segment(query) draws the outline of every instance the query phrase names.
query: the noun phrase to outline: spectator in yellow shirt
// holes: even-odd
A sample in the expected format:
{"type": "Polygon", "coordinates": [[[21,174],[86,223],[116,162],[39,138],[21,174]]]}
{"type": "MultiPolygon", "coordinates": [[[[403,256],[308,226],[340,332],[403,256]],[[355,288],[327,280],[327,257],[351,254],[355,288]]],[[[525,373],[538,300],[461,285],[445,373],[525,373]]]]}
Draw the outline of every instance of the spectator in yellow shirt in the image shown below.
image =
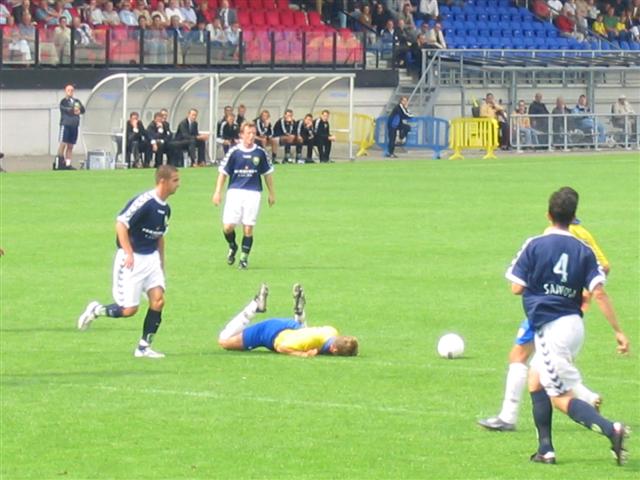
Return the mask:
{"type": "Polygon", "coordinates": [[[538,132],[531,127],[531,119],[527,116],[525,100],[520,100],[513,117],[515,120],[514,126],[516,135],[519,133],[523,138],[524,142],[520,144],[524,146],[535,146],[539,145],[538,132]]]}

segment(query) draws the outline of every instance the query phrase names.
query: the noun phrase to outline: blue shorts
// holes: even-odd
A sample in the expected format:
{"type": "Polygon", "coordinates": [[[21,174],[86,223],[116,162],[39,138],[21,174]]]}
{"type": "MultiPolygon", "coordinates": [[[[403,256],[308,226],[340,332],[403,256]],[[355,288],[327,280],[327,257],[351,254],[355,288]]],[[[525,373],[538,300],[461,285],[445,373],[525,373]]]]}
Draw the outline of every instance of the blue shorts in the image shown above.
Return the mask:
{"type": "Polygon", "coordinates": [[[519,345],[523,345],[534,341],[534,330],[529,323],[528,319],[524,319],[520,325],[516,335],[515,344],[519,345]]]}
{"type": "Polygon", "coordinates": [[[291,329],[295,330],[301,328],[301,324],[290,318],[279,319],[273,318],[252,325],[243,330],[243,346],[244,350],[252,350],[259,347],[264,347],[270,350],[274,350],[274,342],[277,336],[284,330],[291,329]]]}
{"type": "Polygon", "coordinates": [[[78,135],[78,127],[69,126],[61,125],[60,130],[59,141],[62,143],[74,145],[76,144],[78,135]]]}

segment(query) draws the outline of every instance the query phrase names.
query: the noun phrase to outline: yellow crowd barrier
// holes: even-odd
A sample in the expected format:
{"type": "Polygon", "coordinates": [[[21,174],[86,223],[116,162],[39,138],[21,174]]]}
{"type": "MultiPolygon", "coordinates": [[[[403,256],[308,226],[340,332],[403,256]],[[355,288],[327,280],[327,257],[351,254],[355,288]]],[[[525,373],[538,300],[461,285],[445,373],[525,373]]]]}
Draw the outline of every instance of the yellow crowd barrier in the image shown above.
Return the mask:
{"type": "Polygon", "coordinates": [[[461,152],[464,149],[482,149],[487,151],[483,159],[496,158],[494,151],[498,146],[498,124],[495,119],[485,118],[456,118],[451,121],[450,136],[450,148],[455,152],[449,159],[463,159],[461,152]]]}
{"type": "MultiPolygon", "coordinates": [[[[374,136],[375,130],[375,121],[373,117],[367,115],[354,113],[352,119],[353,137],[352,135],[353,143],[359,147],[356,156],[367,155],[367,150],[375,144],[374,136]]],[[[336,136],[336,141],[348,143],[349,120],[349,116],[347,112],[337,111],[331,111],[329,120],[332,134],[336,136]]],[[[316,112],[315,118],[319,117],[320,112],[316,112]]]]}

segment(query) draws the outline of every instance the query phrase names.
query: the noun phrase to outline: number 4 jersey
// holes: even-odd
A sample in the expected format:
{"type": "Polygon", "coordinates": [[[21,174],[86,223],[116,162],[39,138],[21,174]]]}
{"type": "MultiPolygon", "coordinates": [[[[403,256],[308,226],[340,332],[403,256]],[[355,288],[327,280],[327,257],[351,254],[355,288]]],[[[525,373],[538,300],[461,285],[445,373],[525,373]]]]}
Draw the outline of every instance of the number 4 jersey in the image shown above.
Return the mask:
{"type": "Polygon", "coordinates": [[[545,324],[565,315],[577,314],[581,315],[582,289],[593,290],[597,285],[605,283],[605,274],[598,262],[594,253],[589,246],[576,238],[567,231],[553,228],[541,235],[527,240],[506,272],[506,278],[512,282],[525,287],[523,295],[523,304],[525,312],[534,329],[538,329],[545,324]]]}

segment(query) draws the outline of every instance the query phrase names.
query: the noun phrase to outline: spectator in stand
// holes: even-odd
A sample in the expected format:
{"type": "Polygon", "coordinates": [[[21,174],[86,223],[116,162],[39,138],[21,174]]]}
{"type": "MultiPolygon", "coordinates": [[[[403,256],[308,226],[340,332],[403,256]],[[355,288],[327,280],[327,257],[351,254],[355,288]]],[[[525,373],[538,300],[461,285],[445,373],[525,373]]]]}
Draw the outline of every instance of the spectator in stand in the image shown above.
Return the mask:
{"type": "Polygon", "coordinates": [[[406,31],[405,24],[403,19],[396,20],[395,36],[396,48],[395,46],[396,62],[399,64],[404,64],[407,52],[410,50],[411,42],[412,37],[408,36],[406,31]]]}
{"type": "MultiPolygon", "coordinates": [[[[422,49],[431,48],[426,42],[426,36],[421,32],[417,37],[415,42],[412,43],[410,50],[410,55],[411,57],[407,64],[407,69],[412,73],[417,74],[419,79],[422,75],[422,49]]],[[[425,25],[423,22],[423,26],[425,25]]]]}
{"type": "Polygon", "coordinates": [[[186,45],[189,39],[187,31],[183,27],[179,16],[175,15],[170,18],[170,23],[166,30],[167,30],[168,38],[172,40],[175,36],[182,49],[186,49],[186,45]]]}
{"type": "Polygon", "coordinates": [[[368,27],[363,29],[367,38],[367,45],[374,45],[377,39],[376,32],[376,27],[373,23],[371,11],[371,8],[369,4],[363,4],[362,11],[359,20],[363,25],[368,27]]]}
{"type": "Polygon", "coordinates": [[[398,17],[398,20],[403,20],[404,25],[402,29],[404,32],[407,38],[413,39],[417,36],[416,27],[412,11],[411,3],[405,3],[401,12],[398,17]]]}
{"type": "Polygon", "coordinates": [[[138,19],[134,13],[131,8],[131,4],[130,0],[123,0],[121,4],[121,8],[119,12],[119,17],[122,24],[128,27],[136,27],[138,24],[138,19]]]}
{"type": "Polygon", "coordinates": [[[394,45],[397,41],[397,34],[395,28],[394,20],[388,19],[384,29],[380,32],[379,37],[381,48],[384,51],[391,51],[394,45]]]}
{"type": "Polygon", "coordinates": [[[11,12],[15,22],[14,24],[17,25],[21,23],[23,13],[26,12],[31,13],[31,4],[30,0],[23,0],[20,4],[14,6],[11,12]]]}
{"type": "Polygon", "coordinates": [[[532,128],[541,133],[539,136],[540,143],[545,144],[547,143],[547,137],[549,130],[549,121],[548,117],[538,117],[535,115],[549,115],[549,112],[546,106],[542,101],[543,97],[542,93],[536,93],[533,101],[529,107],[529,112],[532,128]]]}
{"type": "Polygon", "coordinates": [[[208,25],[214,22],[212,21],[216,18],[215,11],[210,6],[208,0],[201,0],[196,6],[196,13],[198,22],[203,22],[208,25]]]}
{"type": "Polygon", "coordinates": [[[94,27],[100,25],[104,25],[104,18],[102,10],[97,6],[97,0],[90,0],[88,4],[83,11],[84,17],[85,22],[94,27]]]}
{"type": "Polygon", "coordinates": [[[590,27],[592,28],[592,26],[595,21],[600,14],[600,10],[597,5],[596,6],[595,0],[587,0],[587,21],[590,27]]]}
{"type": "Polygon", "coordinates": [[[417,14],[418,18],[422,19],[423,21],[427,22],[431,20],[437,20],[439,17],[439,9],[437,0],[419,0],[419,4],[417,14]]]}
{"type": "Polygon", "coordinates": [[[104,4],[104,8],[102,13],[103,17],[103,24],[111,26],[116,26],[121,24],[120,18],[118,14],[114,9],[113,2],[108,1],[104,4]]]}
{"type": "Polygon", "coordinates": [[[532,128],[530,119],[526,114],[526,105],[524,100],[520,100],[514,113],[515,115],[515,122],[514,135],[520,133],[520,144],[526,147],[534,147],[539,144],[538,137],[538,132],[532,128]]]}
{"type": "Polygon", "coordinates": [[[505,109],[500,102],[496,104],[494,95],[492,93],[488,93],[485,98],[485,99],[480,108],[480,117],[495,119],[498,123],[500,147],[505,150],[510,148],[509,129],[508,121],[505,109]]]}
{"type": "Polygon", "coordinates": [[[65,9],[65,4],[63,0],[57,0],[54,4],[52,15],[58,19],[58,23],[61,18],[65,17],[67,22],[66,24],[67,28],[71,23],[72,19],[72,15],[70,11],[66,7],[65,9]]]}
{"type": "Polygon", "coordinates": [[[58,19],[56,15],[54,15],[54,10],[49,7],[46,0],[40,0],[40,2],[36,1],[34,11],[34,17],[36,22],[40,24],[45,24],[49,26],[54,26],[58,24],[58,19]]]}
{"type": "Polygon", "coordinates": [[[140,121],[138,112],[131,112],[126,130],[127,139],[126,148],[127,153],[125,158],[128,168],[140,168],[144,166],[146,168],[150,166],[150,156],[147,151],[149,147],[147,133],[141,121],[140,121]]]}
{"type": "Polygon", "coordinates": [[[402,11],[402,9],[406,0],[384,0],[385,6],[387,10],[390,14],[393,19],[397,19],[402,11]]]}
{"type": "Polygon", "coordinates": [[[603,19],[603,23],[607,32],[607,36],[610,41],[617,40],[618,38],[618,29],[617,27],[619,20],[618,16],[615,13],[614,9],[610,4],[606,8],[606,13],[603,19]]]}
{"type": "Polygon", "coordinates": [[[64,16],[60,16],[58,20],[58,25],[54,28],[53,41],[60,63],[65,63],[70,57],[71,30],[68,25],[67,18],[64,16]]]}
{"type": "Polygon", "coordinates": [[[635,116],[635,112],[624,94],[621,94],[611,108],[611,112],[613,115],[611,122],[614,127],[622,129],[628,132],[632,132],[636,133],[637,129],[637,119],[635,116]]]}
{"type": "Polygon", "coordinates": [[[194,28],[188,33],[188,37],[189,45],[194,45],[204,47],[206,47],[207,41],[207,27],[206,22],[198,22],[194,28]]]}
{"type": "Polygon", "coordinates": [[[547,4],[551,10],[551,14],[552,18],[558,16],[562,10],[563,8],[563,3],[559,0],[547,0],[547,4]]]}
{"type": "Polygon", "coordinates": [[[603,21],[603,16],[602,14],[598,14],[596,19],[593,23],[592,26],[592,30],[598,35],[604,38],[608,38],[608,33],[603,21]]]}
{"type": "Polygon", "coordinates": [[[609,0],[609,4],[613,6],[616,15],[619,16],[625,11],[628,3],[628,0],[609,0]]]}
{"type": "Polygon", "coordinates": [[[231,27],[225,30],[227,41],[227,57],[231,58],[235,58],[238,54],[239,43],[240,35],[240,27],[238,23],[234,22],[231,27]]]}
{"type": "Polygon", "coordinates": [[[11,13],[7,7],[2,3],[0,3],[0,25],[8,25],[8,20],[11,16],[11,13]]]}
{"type": "Polygon", "coordinates": [[[149,7],[146,0],[137,0],[135,10],[134,8],[133,12],[139,22],[140,17],[144,17],[146,20],[146,25],[149,26],[152,22],[151,16],[149,11],[149,7]]]}
{"type": "Polygon", "coordinates": [[[589,12],[589,6],[585,0],[575,0],[576,16],[576,22],[579,28],[584,31],[589,29],[590,25],[588,20],[589,12]]]}
{"type": "Polygon", "coordinates": [[[165,7],[164,2],[160,0],[161,1],[158,1],[156,5],[156,9],[151,12],[152,21],[154,16],[159,16],[160,18],[160,22],[162,26],[162,28],[164,28],[169,25],[169,20],[166,15],[165,12],[165,7]]]}
{"type": "Polygon", "coordinates": [[[179,7],[178,0],[169,0],[169,5],[165,7],[164,13],[170,24],[171,24],[173,16],[177,16],[179,20],[178,25],[183,26],[184,19],[179,7]]]}
{"type": "Polygon", "coordinates": [[[26,10],[23,14],[21,21],[17,28],[12,29],[11,36],[11,42],[9,45],[10,56],[20,61],[29,62],[32,60],[31,46],[35,41],[35,28],[32,22],[31,14],[26,10]]]}
{"type": "Polygon", "coordinates": [[[182,14],[184,20],[183,24],[189,28],[194,28],[197,23],[197,15],[195,11],[191,0],[181,0],[180,5],[180,11],[182,14]]]}
{"type": "Polygon", "coordinates": [[[229,0],[221,0],[219,9],[217,15],[218,18],[220,18],[223,28],[227,29],[231,27],[237,20],[237,14],[235,9],[229,8],[229,0]]]}
{"type": "Polygon", "coordinates": [[[555,107],[552,111],[552,115],[554,115],[552,123],[553,127],[553,143],[557,146],[561,146],[565,144],[565,140],[568,134],[573,129],[573,119],[570,117],[571,111],[566,105],[563,97],[557,97],[555,107]]]}
{"type": "Polygon", "coordinates": [[[631,27],[629,18],[627,12],[623,12],[620,16],[616,28],[618,32],[618,37],[619,41],[626,41],[628,42],[632,40],[632,36],[629,30],[631,27]]]}
{"type": "MultiPolygon", "coordinates": [[[[164,27],[162,16],[156,12],[156,14],[152,14],[152,22],[148,30],[144,31],[145,50],[148,52],[147,63],[166,64],[167,62],[167,58],[168,48],[167,44],[168,40],[168,35],[164,27]]],[[[161,164],[156,164],[157,166],[161,164]]]]}
{"type": "Polygon", "coordinates": [[[382,3],[376,3],[374,11],[372,15],[372,21],[378,34],[380,34],[386,27],[387,23],[391,18],[391,14],[387,11],[382,3]]]}
{"type": "MultiPolygon", "coordinates": [[[[576,118],[576,127],[585,133],[590,134],[597,135],[598,139],[598,144],[603,145],[606,141],[606,131],[604,125],[591,115],[586,115],[576,118]]],[[[587,114],[592,113],[590,108],[589,108],[586,95],[580,95],[577,105],[571,112],[575,114],[587,114]]]]}
{"type": "Polygon", "coordinates": [[[219,18],[214,18],[212,23],[208,24],[206,28],[209,33],[209,36],[212,49],[212,54],[215,59],[220,60],[224,57],[228,41],[226,33],[222,26],[219,18]]]}
{"type": "MultiPolygon", "coordinates": [[[[436,22],[432,30],[432,34],[431,35],[435,38],[435,42],[429,44],[436,48],[443,49],[447,49],[447,45],[442,28],[441,24],[438,22],[436,22]]],[[[427,43],[429,43],[429,36],[427,37],[427,43]]]]}
{"type": "Polygon", "coordinates": [[[556,26],[562,35],[568,38],[572,38],[580,42],[584,41],[584,35],[576,30],[576,26],[574,22],[568,17],[563,13],[558,16],[555,21],[556,26]]]}
{"type": "Polygon", "coordinates": [[[77,17],[73,17],[72,26],[73,31],[74,29],[74,42],[77,47],[97,47],[98,45],[94,37],[93,32],[91,28],[88,24],[81,21],[80,17],[76,16],[77,17]]]}

